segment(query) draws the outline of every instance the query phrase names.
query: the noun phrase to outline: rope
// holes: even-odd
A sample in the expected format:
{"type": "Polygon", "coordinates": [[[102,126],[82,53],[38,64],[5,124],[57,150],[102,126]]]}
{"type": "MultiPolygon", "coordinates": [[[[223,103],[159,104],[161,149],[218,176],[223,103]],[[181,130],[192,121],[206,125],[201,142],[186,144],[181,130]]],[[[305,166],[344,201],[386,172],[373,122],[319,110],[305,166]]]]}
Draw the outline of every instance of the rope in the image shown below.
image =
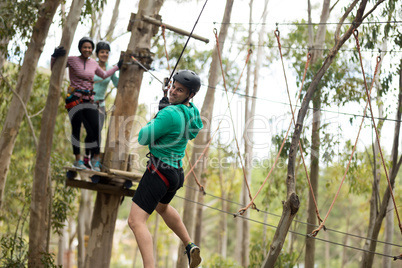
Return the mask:
{"type": "Polygon", "coordinates": [[[206,0],[194,25],[186,42],[177,61],[175,66],[174,67],[168,80],[168,83],[171,80],[174,73],[182,56],[187,45],[189,41],[192,36],[194,30],[198,22],[205,7],[208,1],[209,0],[206,0]]]}
{"type": "MultiPolygon", "coordinates": [[[[379,253],[367,250],[352,246],[350,246],[343,244],[315,237],[311,237],[314,239],[324,242],[356,250],[366,252],[380,256],[392,258],[393,260],[402,259],[402,254],[399,256],[394,256],[381,253],[379,253]]],[[[176,195],[176,197],[177,197],[185,201],[191,202],[204,207],[228,214],[232,214],[233,213],[224,210],[207,205],[203,203],[188,199],[184,197],[176,195]]],[[[275,229],[278,227],[267,223],[266,223],[253,219],[243,216],[239,216],[240,218],[260,224],[271,227],[275,229]]],[[[290,230],[288,232],[305,237],[309,235],[298,232],[290,230]]]]}
{"type": "MultiPolygon", "coordinates": [[[[282,65],[285,77],[287,89],[293,120],[290,124],[287,131],[284,139],[282,143],[279,151],[275,159],[274,163],[272,167],[264,181],[250,203],[245,207],[239,210],[236,215],[243,215],[245,211],[249,208],[254,201],[265,185],[273,170],[278,160],[288,135],[292,122],[295,124],[294,116],[294,112],[292,106],[289,91],[286,77],[286,73],[284,67],[282,54],[281,49],[281,44],[279,40],[279,36],[280,34],[278,30],[276,30],[275,35],[278,41],[278,45],[282,61],[282,65]]],[[[317,205],[309,178],[308,173],[303,154],[303,150],[299,141],[299,148],[301,151],[301,156],[303,161],[304,167],[305,172],[308,179],[313,198],[316,208],[316,212],[319,223],[322,221],[318,211],[317,205]]],[[[310,60],[312,55],[308,52],[303,76],[300,90],[299,91],[298,97],[296,100],[296,105],[301,95],[301,91],[303,87],[305,78],[310,60]]]]}
{"type": "MultiPolygon", "coordinates": [[[[204,149],[198,158],[185,177],[185,180],[193,170],[198,163],[204,155],[206,151],[209,147],[214,137],[218,131],[222,122],[224,117],[229,109],[227,108],[222,118],[219,122],[217,127],[212,136],[204,148],[204,149]]],[[[240,75],[237,83],[235,88],[233,92],[236,92],[240,83],[242,75],[243,75],[245,68],[247,65],[250,57],[251,51],[250,49],[246,58],[245,64],[242,71],[240,75]]],[[[232,101],[234,96],[232,96],[232,98],[228,104],[228,108],[230,106],[231,101],[232,101]]]]}
{"type": "MultiPolygon", "coordinates": [[[[385,244],[397,247],[402,248],[402,245],[386,242],[380,240],[376,240],[371,238],[361,236],[351,233],[343,232],[338,230],[327,228],[324,230],[328,231],[332,231],[332,232],[357,238],[367,240],[374,241],[383,244],[385,244]]],[[[224,198],[211,194],[207,193],[205,194],[232,204],[240,206],[244,206],[244,204],[239,203],[239,202],[224,198]]],[[[281,218],[281,215],[276,214],[268,211],[260,210],[259,212],[266,214],[271,215],[275,217],[281,218]]],[[[319,226],[311,223],[305,222],[298,220],[295,219],[294,221],[301,224],[318,227],[319,226]]],[[[187,188],[195,190],[193,187],[186,185],[187,188]]],[[[230,214],[234,215],[233,213],[230,214]]]]}
{"type": "MultiPolygon", "coordinates": [[[[329,214],[332,209],[335,202],[338,196],[343,183],[344,183],[345,178],[351,163],[357,144],[362,127],[370,100],[370,97],[372,89],[374,84],[375,76],[376,76],[381,59],[382,58],[378,57],[377,64],[374,73],[371,85],[370,90],[368,93],[368,97],[364,111],[364,115],[361,122],[357,136],[355,142],[351,155],[350,155],[346,170],[345,171],[339,187],[334,198],[328,211],[325,217],[323,222],[319,225],[319,227],[312,231],[312,233],[308,235],[310,236],[314,236],[314,238],[323,227],[327,218],[328,218],[329,214]]],[[[367,91],[367,85],[364,72],[363,70],[364,83],[367,91]]]]}
{"type": "MultiPolygon", "coordinates": [[[[369,101],[370,109],[371,116],[373,124],[376,134],[376,139],[378,144],[379,150],[381,156],[382,162],[390,191],[398,221],[399,223],[399,227],[402,235],[402,224],[399,215],[392,187],[389,177],[383,154],[380,143],[380,141],[377,127],[374,119],[372,105],[371,106],[371,101],[369,101]]],[[[365,85],[366,92],[368,99],[369,100],[370,100],[370,95],[368,92],[363,66],[362,59],[360,51],[360,46],[358,38],[358,31],[356,28],[353,32],[353,34],[356,40],[356,45],[357,49],[358,49],[360,62],[363,74],[365,85]]],[[[377,72],[377,67],[381,61],[381,57],[377,57],[377,63],[376,70],[377,72]]],[[[374,81],[374,76],[373,79],[374,81]]]]}
{"type": "MultiPolygon", "coordinates": [[[[278,48],[280,53],[282,65],[282,67],[285,79],[287,92],[290,106],[292,114],[292,119],[295,126],[296,122],[294,114],[296,107],[293,111],[292,104],[287,80],[283,59],[283,55],[281,50],[280,33],[280,32],[277,28],[274,32],[275,35],[278,43],[278,48]]],[[[303,150],[301,145],[301,141],[299,139],[299,147],[300,153],[303,163],[304,168],[312,197],[314,202],[316,215],[319,223],[323,221],[322,220],[320,216],[317,203],[311,182],[308,172],[303,154],[303,150]]],[[[302,81],[302,85],[299,91],[299,96],[296,101],[296,105],[300,98],[308,65],[311,59],[311,55],[309,52],[308,54],[302,81]]]]}
{"type": "Polygon", "coordinates": [[[194,176],[196,182],[199,187],[200,191],[202,191],[205,196],[206,193],[203,186],[199,181],[196,174],[195,173],[193,169],[194,169],[194,168],[191,163],[191,162],[187,153],[187,150],[185,150],[185,154],[189,165],[190,165],[191,171],[194,176]]]}
{"type": "MultiPolygon", "coordinates": [[[[233,119],[232,112],[230,107],[230,103],[227,88],[225,76],[222,61],[219,45],[219,41],[216,28],[215,27],[214,32],[216,43],[217,51],[220,63],[221,70],[222,74],[223,82],[227,99],[229,112],[232,123],[237,150],[237,151],[240,161],[242,167],[243,175],[248,192],[250,200],[252,200],[251,192],[250,187],[247,180],[245,169],[243,162],[242,157],[240,153],[240,149],[237,137],[236,136],[236,132],[233,119]]],[[[248,62],[251,52],[251,49],[249,49],[249,52],[247,57],[246,62],[248,62]]],[[[253,204],[253,208],[256,208],[255,204],[253,204]]]]}
{"type": "Polygon", "coordinates": [[[162,34],[164,42],[164,47],[167,60],[168,71],[170,72],[169,57],[167,50],[165,33],[166,27],[163,23],[161,26],[162,30],[162,34]]]}
{"type": "MultiPolygon", "coordinates": [[[[289,102],[292,114],[292,120],[294,124],[296,126],[296,122],[294,114],[296,107],[293,109],[289,90],[286,75],[283,59],[283,56],[281,51],[280,34],[279,30],[277,29],[274,33],[277,39],[279,51],[281,57],[282,67],[284,74],[289,102]]],[[[315,206],[315,210],[319,224],[322,220],[320,216],[317,203],[311,182],[305,162],[305,160],[303,154],[303,150],[301,145],[301,141],[299,139],[299,147],[301,158],[302,158],[303,164],[310,190],[313,200],[315,206]]],[[[296,105],[301,95],[301,91],[303,87],[305,77],[308,65],[311,59],[311,55],[312,54],[308,53],[305,69],[303,76],[302,85],[299,92],[299,97],[296,101],[296,105]]]]}

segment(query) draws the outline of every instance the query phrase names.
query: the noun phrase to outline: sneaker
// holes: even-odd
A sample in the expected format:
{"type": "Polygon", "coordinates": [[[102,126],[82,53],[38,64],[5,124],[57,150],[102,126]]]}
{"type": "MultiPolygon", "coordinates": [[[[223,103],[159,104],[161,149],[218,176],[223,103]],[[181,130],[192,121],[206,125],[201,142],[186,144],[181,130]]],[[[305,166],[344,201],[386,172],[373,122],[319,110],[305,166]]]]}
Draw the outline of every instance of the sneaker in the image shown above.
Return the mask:
{"type": "Polygon", "coordinates": [[[84,161],[83,161],[85,166],[89,169],[91,169],[92,168],[90,163],[90,159],[89,156],[84,156],[84,161]]]}
{"type": "Polygon", "coordinates": [[[198,267],[198,265],[202,262],[202,258],[200,256],[200,248],[193,243],[191,242],[186,246],[186,250],[185,252],[187,255],[189,262],[189,267],[192,268],[198,267]]]}
{"type": "Polygon", "coordinates": [[[85,169],[83,170],[89,169],[85,166],[84,161],[80,160],[78,160],[73,163],[73,167],[79,169],[85,169]]]}
{"type": "Polygon", "coordinates": [[[100,172],[101,165],[99,160],[91,160],[91,162],[92,170],[95,171],[100,172]]]}

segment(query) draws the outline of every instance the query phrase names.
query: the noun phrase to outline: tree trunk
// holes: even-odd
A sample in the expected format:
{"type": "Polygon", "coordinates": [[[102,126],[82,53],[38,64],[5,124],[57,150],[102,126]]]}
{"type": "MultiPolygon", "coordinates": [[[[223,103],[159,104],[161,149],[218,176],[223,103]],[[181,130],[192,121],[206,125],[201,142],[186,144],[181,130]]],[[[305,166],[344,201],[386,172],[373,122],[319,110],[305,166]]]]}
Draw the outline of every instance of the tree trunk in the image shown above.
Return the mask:
{"type": "MultiPolygon", "coordinates": [[[[373,145],[373,158],[374,162],[373,169],[373,175],[372,192],[370,200],[369,225],[368,223],[367,237],[370,237],[372,234],[375,222],[379,212],[380,200],[380,185],[382,164],[381,163],[381,156],[379,150],[379,146],[376,141],[373,145]]],[[[381,85],[378,74],[375,78],[375,85],[377,92],[377,97],[378,117],[383,119],[383,104],[380,93],[381,89],[381,85]]],[[[385,120],[380,120],[377,124],[377,129],[380,138],[381,136],[381,131],[384,121],[385,120]]],[[[385,38],[382,47],[383,51],[387,51],[387,38],[385,38]]],[[[365,250],[368,250],[370,244],[370,240],[366,240],[364,247],[365,250]]],[[[378,73],[380,73],[382,64],[380,61],[378,68],[378,73]]],[[[385,54],[386,53],[382,53],[381,57],[384,58],[385,54]]],[[[364,263],[363,261],[360,266],[363,267],[364,263]]]]}
{"type": "MultiPolygon", "coordinates": [[[[127,170],[128,164],[128,158],[130,151],[130,143],[132,136],[133,120],[137,110],[139,94],[143,76],[144,70],[140,65],[134,63],[131,57],[133,55],[139,59],[142,65],[149,66],[152,62],[152,54],[150,51],[151,39],[158,28],[148,23],[141,21],[141,16],[146,15],[151,17],[157,15],[163,3],[163,0],[140,0],[137,15],[131,26],[131,36],[127,50],[125,53],[123,66],[120,70],[118,89],[115,101],[115,109],[112,115],[108,133],[105,151],[102,163],[103,167],[123,170],[127,170]]],[[[112,248],[113,235],[118,211],[121,201],[121,197],[98,192],[93,215],[91,233],[87,250],[87,257],[85,263],[85,267],[109,267],[112,248]]]]}
{"type": "Polygon", "coordinates": [[[153,236],[152,240],[154,241],[153,246],[153,254],[155,261],[155,268],[158,268],[158,252],[157,247],[158,243],[157,243],[159,235],[158,234],[160,218],[159,214],[156,213],[155,215],[155,219],[154,228],[153,236]]]}
{"type": "MultiPolygon", "coordinates": [[[[319,166],[320,158],[320,136],[321,118],[321,89],[317,89],[313,101],[313,119],[311,139],[312,146],[311,149],[311,156],[310,179],[314,195],[317,201],[318,197],[319,166]]],[[[330,0],[324,0],[319,24],[311,59],[311,65],[322,60],[323,54],[323,49],[325,41],[326,27],[326,23],[328,19],[330,11],[330,0]]],[[[317,223],[316,207],[314,201],[311,191],[309,191],[307,218],[307,233],[310,233],[314,230],[317,223]]],[[[313,268],[315,264],[315,239],[310,239],[306,236],[305,259],[305,268],[313,268]]],[[[309,36],[313,36],[312,32],[312,27],[309,26],[309,36]]],[[[311,21],[311,13],[309,10],[309,21],[311,21]]]]}
{"type": "MultiPolygon", "coordinates": [[[[390,245],[393,241],[394,221],[394,212],[393,214],[394,206],[393,202],[390,198],[389,200],[387,210],[386,218],[385,227],[385,242],[389,244],[384,245],[384,254],[391,255],[392,255],[392,246],[390,245]]],[[[391,258],[387,257],[384,256],[382,262],[383,260],[383,264],[382,267],[385,268],[391,268],[393,260],[391,258]]]]}
{"type": "MultiPolygon", "coordinates": [[[[38,61],[44,46],[52,20],[59,4],[60,4],[60,0],[47,0],[42,5],[40,9],[38,19],[33,29],[30,43],[24,57],[24,61],[22,65],[15,90],[19,97],[15,95],[12,98],[7,115],[5,119],[0,137],[0,210],[1,212],[2,203],[8,170],[9,168],[11,157],[24,113],[23,107],[27,105],[32,89],[38,61]]],[[[47,177],[42,179],[47,180],[47,177]]]]}
{"type": "MultiPolygon", "coordinates": [[[[218,252],[222,258],[226,259],[227,253],[227,213],[220,213],[219,235],[218,252]]],[[[223,211],[227,211],[228,202],[226,202],[227,197],[226,193],[225,182],[223,172],[222,165],[219,165],[219,179],[221,195],[221,208],[223,211]]],[[[219,163],[222,163],[222,157],[221,152],[222,148],[220,142],[220,136],[219,134],[218,143],[218,153],[219,163]]]]}
{"type": "MultiPolygon", "coordinates": [[[[31,204],[30,209],[28,263],[28,267],[43,267],[41,260],[43,253],[48,252],[48,246],[50,226],[49,225],[50,213],[49,206],[51,203],[51,192],[49,180],[50,173],[49,168],[51,148],[52,148],[53,134],[56,118],[60,92],[61,78],[57,79],[60,83],[55,85],[57,77],[52,73],[46,105],[41,122],[41,130],[34,171],[31,204]]],[[[42,5],[39,18],[34,27],[31,42],[28,47],[18,80],[16,90],[17,94],[23,99],[24,103],[22,105],[16,96],[13,97],[7,117],[0,140],[1,154],[1,162],[0,181],[1,195],[3,195],[5,181],[11,154],[14,147],[15,141],[24,111],[21,106],[26,104],[29,98],[32,88],[32,86],[38,60],[41,53],[54,15],[60,2],[57,0],[53,1],[47,1],[42,5]]]]}
{"type": "MultiPolygon", "coordinates": [[[[219,80],[219,59],[216,45],[212,55],[212,61],[210,67],[208,83],[208,88],[201,111],[201,114],[204,125],[204,129],[200,131],[194,141],[194,146],[191,161],[192,165],[194,165],[198,158],[200,156],[208,141],[208,137],[211,130],[210,127],[210,123],[212,119],[212,115],[214,103],[215,88],[219,80]]],[[[221,51],[223,50],[225,44],[224,42],[226,38],[230,20],[232,8],[234,0],[227,0],[224,14],[218,38],[221,51]]],[[[195,235],[195,204],[191,202],[184,202],[183,221],[191,237],[195,235]]],[[[196,191],[197,185],[192,173],[187,179],[186,183],[189,186],[186,191],[185,196],[186,200],[196,200],[196,191]]],[[[183,268],[188,266],[188,261],[186,256],[181,253],[185,250],[183,245],[179,245],[178,255],[177,268],[183,268]]],[[[194,169],[194,172],[199,179],[206,164],[206,155],[203,157],[194,169]]],[[[201,221],[203,219],[197,219],[197,221],[201,221]]]]}
{"type": "MultiPolygon", "coordinates": [[[[202,222],[203,220],[203,215],[204,207],[200,205],[195,206],[197,219],[194,226],[194,236],[193,240],[196,245],[201,246],[202,240],[203,234],[202,236],[203,226],[202,222]]],[[[202,204],[203,204],[205,200],[205,195],[201,192],[199,192],[197,196],[197,203],[202,204]]],[[[200,182],[202,186],[207,187],[207,178],[204,173],[201,175],[200,182]]]]}
{"type": "MultiPolygon", "coordinates": [[[[387,213],[394,213],[394,211],[387,211],[388,206],[391,196],[391,192],[390,187],[393,189],[394,188],[395,180],[401,164],[401,158],[398,162],[399,136],[400,132],[402,105],[402,68],[400,68],[400,76],[399,91],[397,113],[395,125],[393,145],[392,149],[391,158],[391,168],[389,174],[390,184],[392,185],[388,186],[388,184],[381,203],[380,209],[374,224],[372,233],[370,237],[372,240],[369,241],[369,246],[368,250],[375,253],[378,238],[381,228],[382,222],[387,213]]],[[[368,252],[363,254],[362,267],[367,268],[371,268],[373,264],[374,258],[374,254],[368,252]]],[[[402,65],[402,59],[401,61],[401,67],[402,65]]]]}
{"type": "MultiPolygon", "coordinates": [[[[247,185],[251,185],[251,172],[252,170],[251,165],[253,150],[252,152],[253,133],[248,131],[249,129],[253,129],[253,120],[251,112],[251,99],[246,97],[245,100],[245,126],[243,134],[244,141],[244,179],[242,183],[242,188],[240,198],[240,204],[247,204],[250,200],[249,196],[250,196],[247,185]]],[[[249,244],[250,246],[249,222],[247,219],[250,215],[250,211],[247,209],[243,215],[245,218],[241,217],[236,219],[237,228],[236,237],[236,243],[237,245],[235,258],[240,265],[244,267],[247,267],[249,263],[249,244]]],[[[252,38],[253,4],[253,0],[249,0],[249,19],[248,38],[248,42],[250,45],[253,43],[252,38]]],[[[251,65],[250,63],[247,64],[245,96],[248,96],[250,91],[251,83],[251,65]]]]}
{"type": "MultiPolygon", "coordinates": [[[[311,99],[321,79],[332,63],[336,55],[341,47],[352,34],[354,30],[353,26],[347,29],[344,34],[340,37],[338,35],[340,31],[340,26],[338,25],[335,38],[335,45],[330,51],[323,64],[314,77],[307,91],[298,114],[294,134],[293,132],[292,140],[289,151],[288,168],[288,172],[286,180],[287,190],[287,200],[284,202],[282,215],[274,236],[273,241],[270,247],[270,250],[263,263],[263,268],[273,267],[280,253],[290,226],[299,208],[300,204],[299,199],[295,191],[294,167],[295,167],[296,156],[304,119],[311,99]]],[[[358,27],[361,23],[367,0],[362,0],[355,16],[355,27],[358,27]]],[[[352,10],[359,0],[355,0],[346,11],[340,23],[342,24],[344,20],[352,10]]]]}
{"type": "Polygon", "coordinates": [[[113,37],[114,29],[115,29],[119,13],[120,0],[116,0],[115,5],[113,11],[112,18],[111,18],[109,26],[104,39],[108,41],[108,42],[112,42],[113,41],[113,37]]]}
{"type": "MultiPolygon", "coordinates": [[[[7,53],[7,49],[9,42],[9,37],[2,37],[4,38],[0,38],[0,71],[2,71],[3,66],[6,59],[7,53]],[[6,53],[3,53],[4,52],[6,53]]],[[[4,10],[4,9],[6,6],[6,1],[1,1],[0,4],[0,10],[4,10]]],[[[3,19],[2,22],[3,23],[7,23],[3,19]]],[[[11,23],[9,21],[8,23],[9,24],[11,23]]],[[[10,26],[8,25],[8,27],[10,26]]],[[[0,208],[1,210],[1,206],[0,208]]]]}
{"type": "MultiPolygon", "coordinates": [[[[78,268],[83,268],[85,263],[86,249],[86,244],[89,237],[90,231],[91,220],[92,210],[92,206],[91,197],[92,195],[90,191],[85,189],[81,189],[81,196],[78,215],[77,223],[78,253],[78,268]]],[[[84,180],[89,180],[89,178],[85,179],[81,178],[84,180]]],[[[84,176],[84,173],[79,175],[84,176]]]]}

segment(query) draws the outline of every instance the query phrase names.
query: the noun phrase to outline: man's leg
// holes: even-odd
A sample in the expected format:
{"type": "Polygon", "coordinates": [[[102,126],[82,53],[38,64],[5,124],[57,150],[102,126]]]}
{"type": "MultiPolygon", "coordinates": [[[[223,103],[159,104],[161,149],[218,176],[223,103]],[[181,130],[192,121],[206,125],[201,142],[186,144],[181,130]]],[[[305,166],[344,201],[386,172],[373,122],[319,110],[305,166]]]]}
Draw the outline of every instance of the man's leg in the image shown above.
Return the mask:
{"type": "Polygon", "coordinates": [[[168,204],[165,204],[159,203],[156,208],[155,210],[159,213],[169,228],[181,239],[185,246],[186,245],[191,241],[191,240],[187,230],[179,214],[175,208],[168,204]]]}
{"type": "Polygon", "coordinates": [[[128,221],[128,225],[132,230],[134,234],[143,259],[143,268],[153,268],[156,266],[154,265],[153,246],[152,237],[147,227],[146,223],[148,218],[149,218],[149,214],[142,209],[135,203],[133,201],[128,221]]]}
{"type": "Polygon", "coordinates": [[[189,261],[190,268],[194,268],[198,266],[202,261],[200,254],[200,248],[193,243],[190,243],[191,239],[185,226],[177,210],[168,204],[159,203],[155,210],[160,214],[167,225],[182,241],[184,244],[189,261]]]}

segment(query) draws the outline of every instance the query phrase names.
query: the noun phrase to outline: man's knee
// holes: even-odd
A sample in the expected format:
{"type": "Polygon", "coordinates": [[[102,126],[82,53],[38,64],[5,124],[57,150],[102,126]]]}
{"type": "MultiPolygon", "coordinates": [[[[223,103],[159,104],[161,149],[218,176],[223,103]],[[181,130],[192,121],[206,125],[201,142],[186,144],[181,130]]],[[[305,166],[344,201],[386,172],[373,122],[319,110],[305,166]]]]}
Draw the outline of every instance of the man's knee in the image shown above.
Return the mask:
{"type": "Polygon", "coordinates": [[[162,214],[166,212],[169,206],[169,204],[165,204],[159,203],[155,209],[158,214],[162,214]]]}

